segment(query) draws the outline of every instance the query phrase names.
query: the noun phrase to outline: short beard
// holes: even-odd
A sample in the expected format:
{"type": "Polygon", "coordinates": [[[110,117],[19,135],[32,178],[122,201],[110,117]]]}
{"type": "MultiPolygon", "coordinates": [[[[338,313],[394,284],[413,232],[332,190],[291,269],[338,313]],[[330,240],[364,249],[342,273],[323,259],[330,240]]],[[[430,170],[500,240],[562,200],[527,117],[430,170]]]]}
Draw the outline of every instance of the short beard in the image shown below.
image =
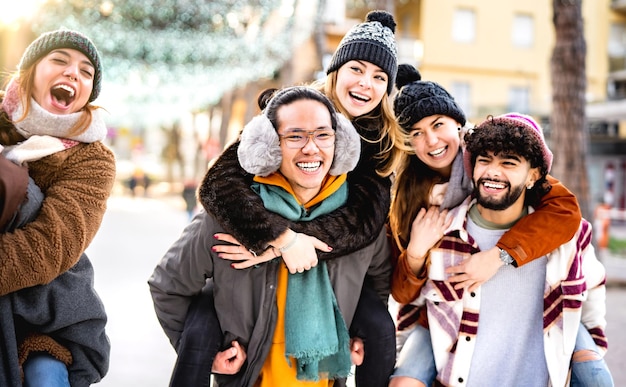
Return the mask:
{"type": "Polygon", "coordinates": [[[496,199],[492,197],[487,197],[481,196],[480,190],[479,188],[482,183],[484,179],[479,179],[475,184],[474,195],[477,199],[477,203],[481,206],[487,209],[497,211],[501,211],[505,210],[514,204],[520,197],[523,193],[525,189],[525,185],[521,185],[514,187],[509,186],[509,192],[501,199],[496,199]]]}

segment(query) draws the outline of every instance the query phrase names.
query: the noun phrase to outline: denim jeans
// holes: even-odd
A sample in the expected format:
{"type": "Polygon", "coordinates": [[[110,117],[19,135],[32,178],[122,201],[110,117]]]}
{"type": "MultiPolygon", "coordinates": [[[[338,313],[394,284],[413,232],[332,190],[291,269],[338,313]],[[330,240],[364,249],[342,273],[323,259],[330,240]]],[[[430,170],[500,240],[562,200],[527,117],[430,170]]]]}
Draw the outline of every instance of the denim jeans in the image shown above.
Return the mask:
{"type": "MultiPolygon", "coordinates": [[[[582,362],[572,362],[571,369],[571,378],[570,387],[613,387],[614,385],[611,373],[604,359],[582,362]]],[[[590,334],[584,326],[580,324],[575,345],[574,352],[586,349],[597,353],[597,348],[590,334]]]]}
{"type": "Polygon", "coordinates": [[[24,377],[24,387],[70,387],[68,370],[65,364],[59,360],[48,354],[42,352],[30,355],[23,365],[24,377]]]}
{"type": "Polygon", "coordinates": [[[405,342],[398,356],[396,366],[392,377],[401,376],[409,377],[420,381],[427,386],[431,386],[436,379],[437,373],[429,330],[418,324],[410,333],[405,342]]]}
{"type": "MultiPolygon", "coordinates": [[[[430,338],[429,331],[419,325],[411,333],[407,339],[398,358],[396,367],[393,376],[407,376],[421,381],[428,386],[432,385],[436,377],[436,371],[430,338]]],[[[570,387],[614,387],[613,379],[604,359],[584,362],[572,362],[570,387]]],[[[574,352],[581,350],[589,350],[597,352],[597,348],[589,332],[581,322],[577,335],[574,352]]]]}

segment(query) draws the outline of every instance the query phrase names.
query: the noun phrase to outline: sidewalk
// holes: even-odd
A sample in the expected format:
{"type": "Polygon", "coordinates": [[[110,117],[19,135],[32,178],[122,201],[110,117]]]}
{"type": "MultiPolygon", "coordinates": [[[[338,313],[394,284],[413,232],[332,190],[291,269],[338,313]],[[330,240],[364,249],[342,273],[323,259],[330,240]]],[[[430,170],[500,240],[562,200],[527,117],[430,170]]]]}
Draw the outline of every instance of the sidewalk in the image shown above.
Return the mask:
{"type": "MultiPolygon", "coordinates": [[[[607,285],[626,286],[626,255],[617,255],[613,254],[608,250],[600,250],[596,245],[596,253],[601,262],[604,264],[606,270],[607,280],[607,285]]],[[[626,224],[613,222],[610,227],[609,233],[613,238],[626,239],[626,224]]]]}
{"type": "Polygon", "coordinates": [[[620,256],[611,255],[610,253],[604,254],[598,253],[599,258],[605,267],[607,282],[607,286],[622,286],[626,287],[626,257],[620,256]]]}

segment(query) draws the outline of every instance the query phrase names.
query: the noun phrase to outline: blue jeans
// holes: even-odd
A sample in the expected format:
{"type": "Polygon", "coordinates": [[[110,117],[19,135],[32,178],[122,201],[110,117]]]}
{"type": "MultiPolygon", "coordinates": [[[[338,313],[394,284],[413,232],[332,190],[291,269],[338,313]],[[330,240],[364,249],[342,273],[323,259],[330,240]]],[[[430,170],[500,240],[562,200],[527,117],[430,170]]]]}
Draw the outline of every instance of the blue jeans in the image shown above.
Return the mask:
{"type": "MultiPolygon", "coordinates": [[[[421,326],[417,326],[409,335],[398,357],[393,376],[404,376],[419,380],[427,386],[432,385],[437,374],[429,331],[421,326]]],[[[570,387],[614,387],[613,379],[604,359],[584,362],[572,362],[570,387]]],[[[589,350],[597,352],[597,347],[590,334],[581,322],[577,335],[574,352],[581,350],[589,350]]]]}
{"type": "Polygon", "coordinates": [[[70,387],[67,365],[50,355],[42,352],[30,355],[23,366],[24,374],[24,387],[70,387]]]}
{"type": "Polygon", "coordinates": [[[418,324],[410,333],[405,342],[398,356],[396,366],[392,378],[398,376],[409,377],[420,381],[427,386],[431,386],[435,380],[437,373],[429,330],[418,324]]]}
{"type": "MultiPolygon", "coordinates": [[[[612,376],[604,359],[603,359],[583,362],[572,362],[571,369],[571,378],[570,387],[614,387],[612,376]]],[[[578,332],[574,352],[581,350],[590,350],[597,353],[597,347],[590,334],[581,323],[578,332]]]]}

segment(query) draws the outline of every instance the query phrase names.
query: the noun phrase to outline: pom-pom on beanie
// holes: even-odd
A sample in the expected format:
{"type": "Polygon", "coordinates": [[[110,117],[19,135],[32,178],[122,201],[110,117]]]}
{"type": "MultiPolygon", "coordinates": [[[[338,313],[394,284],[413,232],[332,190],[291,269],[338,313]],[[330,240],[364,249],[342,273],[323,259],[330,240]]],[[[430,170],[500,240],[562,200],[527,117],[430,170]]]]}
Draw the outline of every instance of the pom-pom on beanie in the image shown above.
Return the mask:
{"type": "Polygon", "coordinates": [[[398,73],[396,81],[396,86],[399,90],[394,99],[394,112],[401,127],[406,131],[410,131],[413,125],[426,117],[439,114],[447,116],[454,119],[460,124],[464,126],[466,122],[465,114],[457,104],[452,96],[441,86],[434,82],[421,80],[421,75],[417,69],[411,65],[405,64],[401,64],[398,68],[398,73]]]}
{"type": "Polygon", "coordinates": [[[39,59],[45,56],[53,50],[64,48],[77,50],[84,53],[93,65],[95,70],[94,75],[92,92],[89,99],[89,103],[93,101],[98,97],[101,88],[102,66],[98,51],[92,41],[84,35],[76,31],[65,29],[59,29],[59,30],[47,32],[41,35],[28,46],[23,55],[17,68],[21,70],[31,66],[39,59]]]}
{"type": "Polygon", "coordinates": [[[388,81],[387,94],[390,94],[394,84],[397,72],[397,49],[394,35],[396,24],[391,14],[385,11],[372,11],[367,14],[365,22],[358,24],[348,31],[341,41],[337,49],[333,55],[330,63],[327,69],[327,74],[336,71],[343,65],[351,60],[363,60],[374,64],[380,67],[389,77],[388,81]]]}

